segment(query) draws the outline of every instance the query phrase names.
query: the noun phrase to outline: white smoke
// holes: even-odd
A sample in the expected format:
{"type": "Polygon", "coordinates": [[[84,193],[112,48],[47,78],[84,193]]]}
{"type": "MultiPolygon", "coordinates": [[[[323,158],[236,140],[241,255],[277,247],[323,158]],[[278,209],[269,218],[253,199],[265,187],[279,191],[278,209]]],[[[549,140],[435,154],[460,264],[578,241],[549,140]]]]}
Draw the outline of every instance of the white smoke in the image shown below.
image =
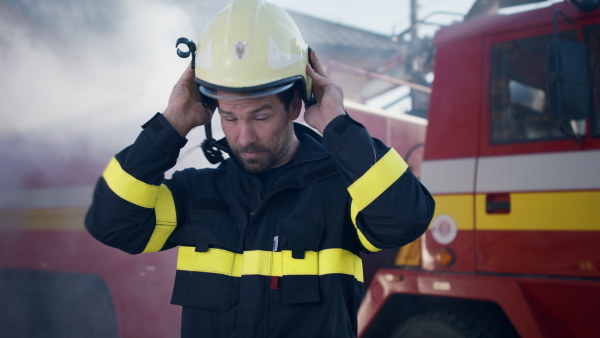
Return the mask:
{"type": "MultiPolygon", "coordinates": [[[[0,166],[0,174],[9,186],[18,186],[38,173],[52,170],[51,162],[66,163],[86,158],[95,164],[107,162],[110,156],[132,142],[141,130],[140,126],[158,111],[164,111],[171,89],[191,59],[181,59],[176,55],[175,42],[181,35],[195,41],[206,21],[220,6],[213,6],[212,12],[196,5],[203,15],[195,15],[188,4],[165,1],[137,1],[133,0],[100,2],[69,0],[47,2],[39,0],[11,1],[0,4],[0,116],[0,156],[11,159],[14,164],[0,166]]],[[[205,167],[208,163],[199,150],[189,152],[190,147],[197,146],[204,137],[203,131],[199,128],[188,135],[189,142],[183,152],[190,154],[178,164],[177,169],[187,166],[205,167]]],[[[220,127],[215,125],[215,137],[221,136],[220,127]]],[[[100,173],[103,168],[98,167],[92,176],[100,173]]]]}

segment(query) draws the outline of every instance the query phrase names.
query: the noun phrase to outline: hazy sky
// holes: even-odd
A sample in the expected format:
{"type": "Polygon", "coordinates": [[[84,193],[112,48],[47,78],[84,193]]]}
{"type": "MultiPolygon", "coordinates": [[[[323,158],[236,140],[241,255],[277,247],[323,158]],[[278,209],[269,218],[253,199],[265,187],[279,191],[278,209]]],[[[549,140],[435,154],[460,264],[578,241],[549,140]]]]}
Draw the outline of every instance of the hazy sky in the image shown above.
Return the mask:
{"type": "MultiPolygon", "coordinates": [[[[10,1],[0,4],[0,118],[0,131],[40,128],[52,122],[83,124],[95,123],[97,127],[106,123],[113,117],[124,118],[124,110],[134,120],[142,119],[151,112],[164,109],[170,89],[187,61],[178,59],[174,52],[174,41],[181,36],[196,38],[204,25],[194,18],[195,12],[202,13],[202,5],[197,2],[183,0],[125,1],[110,0],[101,2],[68,0],[48,2],[41,0],[10,1]]],[[[319,0],[274,0],[283,7],[384,34],[401,31],[408,27],[409,0],[390,1],[382,0],[361,1],[319,0]]],[[[422,16],[435,10],[444,10],[465,13],[474,0],[447,1],[437,0],[422,0],[419,11],[422,16]]],[[[432,21],[453,20],[459,17],[441,16],[431,18],[432,21]]],[[[224,6],[230,1],[222,1],[224,6]]]]}
{"type": "MultiPolygon", "coordinates": [[[[400,32],[408,28],[410,21],[410,0],[371,0],[367,1],[361,0],[348,0],[344,1],[336,0],[272,0],[276,3],[285,8],[315,16],[331,21],[359,27],[363,29],[387,35],[400,32]]],[[[418,18],[422,18],[434,12],[443,11],[465,14],[476,0],[417,0],[418,7],[417,12],[418,18]]],[[[455,20],[462,21],[461,17],[456,15],[439,14],[430,17],[429,21],[445,24],[450,23],[455,20]]],[[[430,35],[435,29],[424,29],[430,35]]]]}
{"type": "MultiPolygon", "coordinates": [[[[62,161],[59,155],[69,152],[112,154],[132,142],[140,130],[140,126],[155,113],[164,110],[172,87],[190,60],[178,58],[175,52],[175,42],[180,36],[197,39],[206,21],[217,12],[208,0],[100,0],[2,0],[0,6],[0,158],[27,157],[37,159],[40,170],[47,168],[49,160],[62,161]]],[[[387,35],[405,30],[409,25],[409,0],[390,1],[386,0],[272,0],[285,8],[387,35]]],[[[419,0],[418,15],[422,18],[436,11],[466,13],[475,0],[419,0]]],[[[190,133],[184,153],[198,144],[205,137],[200,127],[190,133]]],[[[460,16],[436,15],[429,17],[429,21],[445,24],[462,20],[460,16]]],[[[202,155],[195,153],[182,161],[178,168],[189,165],[202,166],[202,155]]],[[[216,117],[215,137],[223,136],[216,117]]],[[[423,33],[432,34],[436,29],[423,27],[423,33]]],[[[231,2],[223,0],[221,8],[231,2]]]]}
{"type": "MultiPolygon", "coordinates": [[[[222,8],[231,0],[202,1],[198,0],[107,0],[103,1],[83,0],[3,0],[0,4],[0,110],[0,138],[9,131],[45,127],[49,123],[72,123],[86,125],[94,123],[96,128],[109,124],[112,118],[143,120],[150,112],[164,109],[172,86],[188,61],[180,59],[175,55],[174,41],[181,36],[196,38],[209,17],[213,15],[206,8],[209,3],[222,2],[222,8]]],[[[405,30],[409,25],[409,0],[271,0],[285,8],[387,35],[405,30]]],[[[422,18],[434,12],[466,13],[475,0],[418,0],[418,17],[422,18]]],[[[428,21],[445,24],[461,20],[461,16],[440,14],[428,17],[428,21]]],[[[422,26],[422,34],[434,34],[436,27],[422,26]]]]}

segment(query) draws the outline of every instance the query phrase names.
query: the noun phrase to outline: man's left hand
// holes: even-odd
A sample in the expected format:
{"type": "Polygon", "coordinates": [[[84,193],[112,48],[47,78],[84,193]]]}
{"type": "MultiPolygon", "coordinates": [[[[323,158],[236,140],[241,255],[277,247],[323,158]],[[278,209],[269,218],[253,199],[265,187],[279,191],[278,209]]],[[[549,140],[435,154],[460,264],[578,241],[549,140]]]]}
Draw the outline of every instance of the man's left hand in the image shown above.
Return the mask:
{"type": "Polygon", "coordinates": [[[338,116],[345,114],[343,103],[343,92],[341,86],[335,84],[325,71],[319,60],[315,51],[312,51],[310,56],[314,69],[309,63],[307,66],[307,73],[312,79],[313,93],[317,103],[307,108],[304,114],[304,119],[308,125],[316,129],[322,134],[329,123],[338,116]]]}

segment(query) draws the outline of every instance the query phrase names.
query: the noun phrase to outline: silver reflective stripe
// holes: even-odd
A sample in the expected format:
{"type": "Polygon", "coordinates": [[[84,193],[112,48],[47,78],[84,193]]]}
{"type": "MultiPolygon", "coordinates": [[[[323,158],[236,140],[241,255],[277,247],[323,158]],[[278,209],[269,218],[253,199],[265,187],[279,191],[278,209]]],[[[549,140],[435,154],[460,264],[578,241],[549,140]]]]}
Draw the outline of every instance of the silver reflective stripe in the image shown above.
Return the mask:
{"type": "Polygon", "coordinates": [[[287,90],[291,88],[295,84],[292,81],[291,83],[277,87],[258,91],[238,92],[229,91],[225,91],[221,94],[217,94],[217,91],[200,85],[199,89],[202,94],[214,99],[220,100],[231,101],[237,101],[249,99],[254,99],[266,97],[273,95],[278,94],[287,90]]]}

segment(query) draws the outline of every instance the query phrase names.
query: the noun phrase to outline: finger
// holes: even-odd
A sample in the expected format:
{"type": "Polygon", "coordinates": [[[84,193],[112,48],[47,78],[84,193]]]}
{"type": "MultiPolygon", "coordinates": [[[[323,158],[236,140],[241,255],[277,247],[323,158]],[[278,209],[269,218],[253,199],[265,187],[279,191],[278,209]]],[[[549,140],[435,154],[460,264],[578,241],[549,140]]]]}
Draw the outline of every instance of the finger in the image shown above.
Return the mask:
{"type": "Polygon", "coordinates": [[[200,93],[195,82],[195,73],[194,68],[193,70],[189,64],[181,76],[178,82],[192,98],[199,101],[201,100],[200,93]]]}
{"type": "MultiPolygon", "coordinates": [[[[209,107],[204,106],[201,102],[196,102],[195,106],[195,110],[202,112],[200,113],[203,114],[209,114],[204,116],[210,116],[210,118],[212,118],[214,111],[214,110],[209,107]]],[[[204,124],[203,122],[202,124],[204,124]]]]}
{"type": "Polygon", "coordinates": [[[313,91],[318,101],[322,95],[324,91],[324,88],[327,84],[327,80],[320,75],[314,70],[310,64],[308,65],[307,66],[307,74],[313,81],[313,91]]]}
{"type": "Polygon", "coordinates": [[[193,81],[195,76],[195,73],[190,64],[190,65],[187,66],[185,70],[181,76],[181,80],[186,82],[193,81]]]}
{"type": "Polygon", "coordinates": [[[319,74],[313,69],[311,65],[308,65],[307,70],[307,74],[312,78],[313,82],[313,91],[325,91],[325,89],[333,84],[333,83],[330,79],[319,74]]]}
{"type": "Polygon", "coordinates": [[[314,69],[311,64],[307,64],[306,70],[308,75],[315,81],[318,79],[322,78],[322,76],[317,73],[314,69]]]}
{"type": "Polygon", "coordinates": [[[318,57],[317,52],[313,50],[310,55],[313,69],[320,75],[324,77],[327,77],[327,74],[318,57]]]}
{"type": "Polygon", "coordinates": [[[332,83],[332,81],[322,67],[321,66],[321,71],[318,70],[316,65],[311,65],[309,64],[307,68],[307,74],[315,81],[321,82],[324,86],[327,83],[332,83]]]}

